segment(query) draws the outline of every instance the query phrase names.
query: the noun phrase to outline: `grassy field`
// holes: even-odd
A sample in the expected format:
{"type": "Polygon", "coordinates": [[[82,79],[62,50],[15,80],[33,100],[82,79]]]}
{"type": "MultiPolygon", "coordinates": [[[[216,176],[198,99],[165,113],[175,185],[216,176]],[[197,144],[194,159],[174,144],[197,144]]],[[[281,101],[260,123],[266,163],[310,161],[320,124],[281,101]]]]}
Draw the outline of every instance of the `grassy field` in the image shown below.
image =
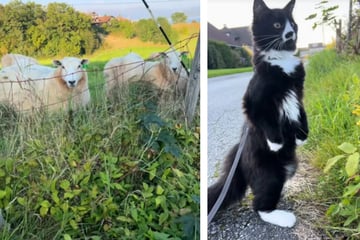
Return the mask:
{"type": "MultiPolygon", "coordinates": [[[[18,114],[5,107],[0,108],[0,208],[7,224],[0,230],[0,239],[39,239],[171,239],[199,239],[200,189],[200,140],[199,115],[197,115],[193,126],[186,126],[182,99],[174,99],[173,94],[160,92],[152,86],[144,83],[134,83],[115,92],[111,99],[106,99],[103,90],[103,66],[111,58],[133,50],[144,56],[152,52],[167,50],[166,46],[147,43],[142,45],[134,40],[133,45],[114,46],[114,42],[122,40],[116,37],[107,41],[108,45],[91,56],[87,56],[90,60],[88,71],[92,102],[87,108],[74,111],[65,111],[54,113],[39,111],[31,115],[18,114]]],[[[42,59],[41,63],[50,64],[51,59],[42,59]]]]}
{"type": "Polygon", "coordinates": [[[208,70],[208,78],[210,78],[220,76],[234,74],[246,72],[250,72],[253,71],[252,67],[246,67],[246,68],[228,69],[220,69],[208,70]]]}
{"type": "Polygon", "coordinates": [[[305,92],[305,102],[310,128],[310,137],[305,149],[310,153],[310,161],[321,171],[318,187],[309,199],[315,205],[324,207],[327,211],[323,218],[327,223],[319,223],[322,229],[326,231],[331,238],[340,239],[343,235],[350,239],[358,239],[360,230],[359,220],[360,198],[359,194],[360,188],[360,173],[358,163],[358,155],[360,130],[358,124],[359,105],[360,101],[360,59],[355,57],[346,57],[337,55],[334,51],[325,51],[310,58],[306,73],[305,92]],[[326,165],[330,170],[323,172],[326,165]]]}

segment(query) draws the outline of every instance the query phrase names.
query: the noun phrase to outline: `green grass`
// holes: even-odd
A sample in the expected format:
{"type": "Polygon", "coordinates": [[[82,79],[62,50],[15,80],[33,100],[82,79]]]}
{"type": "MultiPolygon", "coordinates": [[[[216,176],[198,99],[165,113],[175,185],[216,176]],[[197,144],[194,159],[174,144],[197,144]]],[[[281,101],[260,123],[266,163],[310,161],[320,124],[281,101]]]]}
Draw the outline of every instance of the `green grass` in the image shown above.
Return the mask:
{"type": "Polygon", "coordinates": [[[342,200],[343,193],[348,185],[352,184],[353,180],[347,180],[346,174],[344,170],[345,161],[341,162],[327,173],[323,173],[323,169],[328,160],[333,157],[342,153],[337,147],[344,142],[355,144],[359,143],[360,130],[356,123],[359,119],[351,113],[355,109],[355,105],[360,103],[360,58],[356,57],[351,58],[337,55],[334,51],[324,51],[310,58],[306,73],[305,92],[305,105],[308,117],[310,129],[309,141],[306,145],[306,151],[310,151],[311,162],[318,167],[321,174],[316,192],[311,197],[311,201],[317,204],[328,208],[333,205],[339,207],[336,213],[333,206],[331,213],[325,218],[329,220],[327,225],[322,224],[322,228],[332,237],[339,236],[334,234],[336,233],[350,238],[354,237],[353,233],[360,231],[355,229],[360,227],[348,224],[346,226],[344,216],[348,216],[350,211],[358,211],[349,209],[356,206],[351,206],[353,199],[342,200]]]}
{"type": "Polygon", "coordinates": [[[208,78],[233,74],[241,73],[245,72],[249,72],[253,71],[253,68],[251,67],[245,67],[245,68],[227,69],[218,69],[208,70],[208,78]]]}
{"type": "MultiPolygon", "coordinates": [[[[104,92],[103,68],[107,61],[113,57],[123,54],[124,49],[117,51],[101,51],[91,57],[88,69],[89,84],[92,100],[91,105],[84,109],[51,113],[42,110],[34,115],[23,115],[6,108],[0,109],[0,207],[9,226],[0,230],[0,239],[132,239],[165,239],[170,238],[199,239],[200,154],[199,115],[197,115],[193,127],[186,126],[182,99],[174,100],[173,95],[156,90],[150,85],[139,82],[131,84],[115,91],[112,99],[106,99],[104,92]]],[[[160,49],[150,47],[144,48],[139,47],[136,51],[144,55],[160,49]]],[[[51,59],[42,59],[42,63],[51,65],[51,59]]]]}

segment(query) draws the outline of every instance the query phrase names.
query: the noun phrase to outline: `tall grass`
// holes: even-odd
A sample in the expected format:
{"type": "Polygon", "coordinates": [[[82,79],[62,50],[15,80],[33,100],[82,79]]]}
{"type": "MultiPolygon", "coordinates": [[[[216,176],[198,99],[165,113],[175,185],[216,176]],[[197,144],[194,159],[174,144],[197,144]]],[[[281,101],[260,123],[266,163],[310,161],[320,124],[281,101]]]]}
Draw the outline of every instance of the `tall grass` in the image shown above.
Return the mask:
{"type": "Polygon", "coordinates": [[[176,238],[199,239],[199,117],[194,128],[186,128],[183,114],[181,101],[175,100],[171,94],[160,92],[153,86],[140,82],[116,90],[113,98],[108,99],[104,96],[102,71],[105,61],[95,61],[89,64],[89,78],[92,103],[86,108],[75,111],[65,111],[53,113],[41,110],[33,115],[17,113],[5,106],[0,112],[0,207],[3,211],[7,224],[0,232],[0,239],[143,239],[176,238]]]}
{"type": "Polygon", "coordinates": [[[323,166],[330,157],[336,154],[338,145],[345,141],[358,141],[359,129],[356,125],[356,118],[352,115],[355,105],[359,103],[360,91],[359,85],[360,67],[360,59],[355,58],[350,60],[344,57],[338,55],[333,51],[325,51],[312,57],[309,62],[306,73],[305,90],[305,103],[310,124],[310,136],[308,148],[315,153],[315,163],[319,166],[323,166]]]}
{"type": "MultiPolygon", "coordinates": [[[[306,73],[307,73],[305,85],[305,104],[308,116],[310,128],[309,142],[306,146],[312,157],[311,162],[320,169],[321,175],[319,179],[318,187],[311,201],[316,202],[320,205],[328,208],[326,216],[328,224],[322,226],[331,237],[345,236],[352,240],[360,231],[359,226],[356,225],[356,219],[360,219],[357,213],[359,209],[357,197],[351,195],[345,196],[344,192],[355,187],[358,177],[354,176],[355,178],[347,176],[345,169],[346,157],[329,171],[325,173],[322,171],[330,158],[344,153],[339,150],[338,146],[345,142],[352,143],[356,145],[359,141],[360,131],[356,123],[358,119],[352,112],[360,102],[360,58],[337,55],[334,51],[328,50],[320,53],[310,58],[306,73]]],[[[355,169],[355,172],[359,173],[359,169],[355,169]]]]}

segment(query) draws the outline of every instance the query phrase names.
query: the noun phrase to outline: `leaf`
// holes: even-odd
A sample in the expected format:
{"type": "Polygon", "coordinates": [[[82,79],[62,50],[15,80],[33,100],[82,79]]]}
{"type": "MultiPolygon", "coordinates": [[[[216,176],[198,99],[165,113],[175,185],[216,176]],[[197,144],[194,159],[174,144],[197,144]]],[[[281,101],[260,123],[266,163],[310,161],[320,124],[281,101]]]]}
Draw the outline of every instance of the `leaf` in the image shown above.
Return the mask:
{"type": "Polygon", "coordinates": [[[161,195],[157,197],[156,196],[155,201],[156,207],[160,207],[158,206],[162,204],[165,202],[165,196],[161,195]]]}
{"type": "Polygon", "coordinates": [[[159,184],[156,188],[156,194],[158,195],[162,195],[160,194],[164,193],[164,190],[159,184]]]}
{"type": "Polygon", "coordinates": [[[155,240],[168,240],[170,236],[171,235],[165,234],[167,233],[153,232],[153,236],[155,240]]]}
{"type": "Polygon", "coordinates": [[[324,169],[324,173],[326,173],[341,159],[345,158],[345,155],[339,155],[337,156],[336,156],[328,160],[324,169]]]}
{"type": "Polygon", "coordinates": [[[346,221],[344,222],[343,226],[345,227],[349,225],[353,222],[358,219],[359,216],[355,213],[356,211],[354,210],[354,214],[348,217],[346,221]]]}
{"type": "Polygon", "coordinates": [[[166,212],[160,214],[159,219],[159,224],[162,225],[169,217],[169,212],[166,211],[166,212]]]}
{"type": "Polygon", "coordinates": [[[153,170],[152,168],[149,172],[149,179],[150,181],[154,179],[156,175],[157,170],[155,167],[153,170]]]}
{"type": "Polygon", "coordinates": [[[65,191],[69,189],[70,185],[70,182],[68,180],[64,180],[60,183],[60,187],[65,190],[65,191]]]}
{"type": "Polygon", "coordinates": [[[351,185],[345,188],[346,191],[344,192],[343,197],[354,196],[360,189],[360,183],[356,184],[358,185],[351,185]]]}
{"type": "Polygon", "coordinates": [[[64,237],[63,235],[64,240],[72,240],[71,236],[68,234],[64,234],[64,237]]]}
{"type": "Polygon", "coordinates": [[[315,13],[310,15],[306,18],[305,19],[305,20],[309,20],[313,19],[317,17],[317,13],[315,13]]]}
{"type": "Polygon", "coordinates": [[[72,192],[71,192],[66,192],[64,195],[64,199],[68,199],[66,198],[71,199],[75,196],[72,192]]]}
{"type": "Polygon", "coordinates": [[[138,220],[138,213],[136,209],[137,208],[132,208],[130,211],[130,213],[133,219],[137,222],[138,220]]]}
{"type": "Polygon", "coordinates": [[[3,199],[6,195],[6,191],[2,190],[0,190],[0,199],[3,199]]]}
{"type": "Polygon", "coordinates": [[[357,150],[355,146],[352,144],[345,142],[343,143],[339,146],[338,147],[339,149],[348,154],[352,154],[353,153],[357,150]]]}
{"type": "Polygon", "coordinates": [[[347,160],[345,167],[346,172],[349,177],[350,177],[356,174],[358,169],[359,162],[359,158],[360,156],[358,152],[356,152],[348,157],[347,160]]]}
{"type": "Polygon", "coordinates": [[[25,206],[26,204],[26,199],[22,197],[18,197],[17,200],[17,201],[20,205],[25,206]]]}
{"type": "Polygon", "coordinates": [[[125,222],[129,223],[133,222],[132,219],[129,218],[124,216],[119,216],[115,219],[121,222],[125,222]]]}
{"type": "Polygon", "coordinates": [[[4,177],[6,174],[4,170],[2,169],[0,169],[0,177],[4,177]]]}
{"type": "Polygon", "coordinates": [[[76,221],[72,219],[72,220],[69,221],[69,223],[74,230],[78,229],[78,225],[76,221]]]}
{"type": "Polygon", "coordinates": [[[43,217],[46,215],[49,209],[50,208],[42,206],[40,209],[40,216],[43,217]]]}
{"type": "Polygon", "coordinates": [[[40,206],[48,208],[51,206],[50,202],[47,200],[45,200],[41,202],[40,205],[40,206]]]}
{"type": "Polygon", "coordinates": [[[176,176],[180,178],[184,176],[184,173],[179,170],[175,168],[173,168],[173,172],[177,175],[176,176]]]}

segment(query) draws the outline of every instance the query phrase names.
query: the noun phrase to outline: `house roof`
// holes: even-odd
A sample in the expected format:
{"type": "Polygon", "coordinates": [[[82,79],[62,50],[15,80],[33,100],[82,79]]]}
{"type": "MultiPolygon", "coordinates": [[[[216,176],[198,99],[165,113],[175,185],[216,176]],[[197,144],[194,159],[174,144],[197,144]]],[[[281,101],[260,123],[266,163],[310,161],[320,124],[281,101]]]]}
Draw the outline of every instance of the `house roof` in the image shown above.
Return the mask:
{"type": "Polygon", "coordinates": [[[113,18],[115,17],[111,16],[101,16],[93,15],[92,18],[92,23],[98,24],[102,24],[107,23],[113,18]]]}
{"type": "Polygon", "coordinates": [[[210,40],[214,40],[224,42],[230,46],[232,46],[239,47],[244,45],[251,46],[252,46],[252,35],[250,30],[249,27],[245,27],[229,28],[225,27],[222,29],[218,29],[213,25],[210,23],[208,23],[208,39],[210,40]]]}

